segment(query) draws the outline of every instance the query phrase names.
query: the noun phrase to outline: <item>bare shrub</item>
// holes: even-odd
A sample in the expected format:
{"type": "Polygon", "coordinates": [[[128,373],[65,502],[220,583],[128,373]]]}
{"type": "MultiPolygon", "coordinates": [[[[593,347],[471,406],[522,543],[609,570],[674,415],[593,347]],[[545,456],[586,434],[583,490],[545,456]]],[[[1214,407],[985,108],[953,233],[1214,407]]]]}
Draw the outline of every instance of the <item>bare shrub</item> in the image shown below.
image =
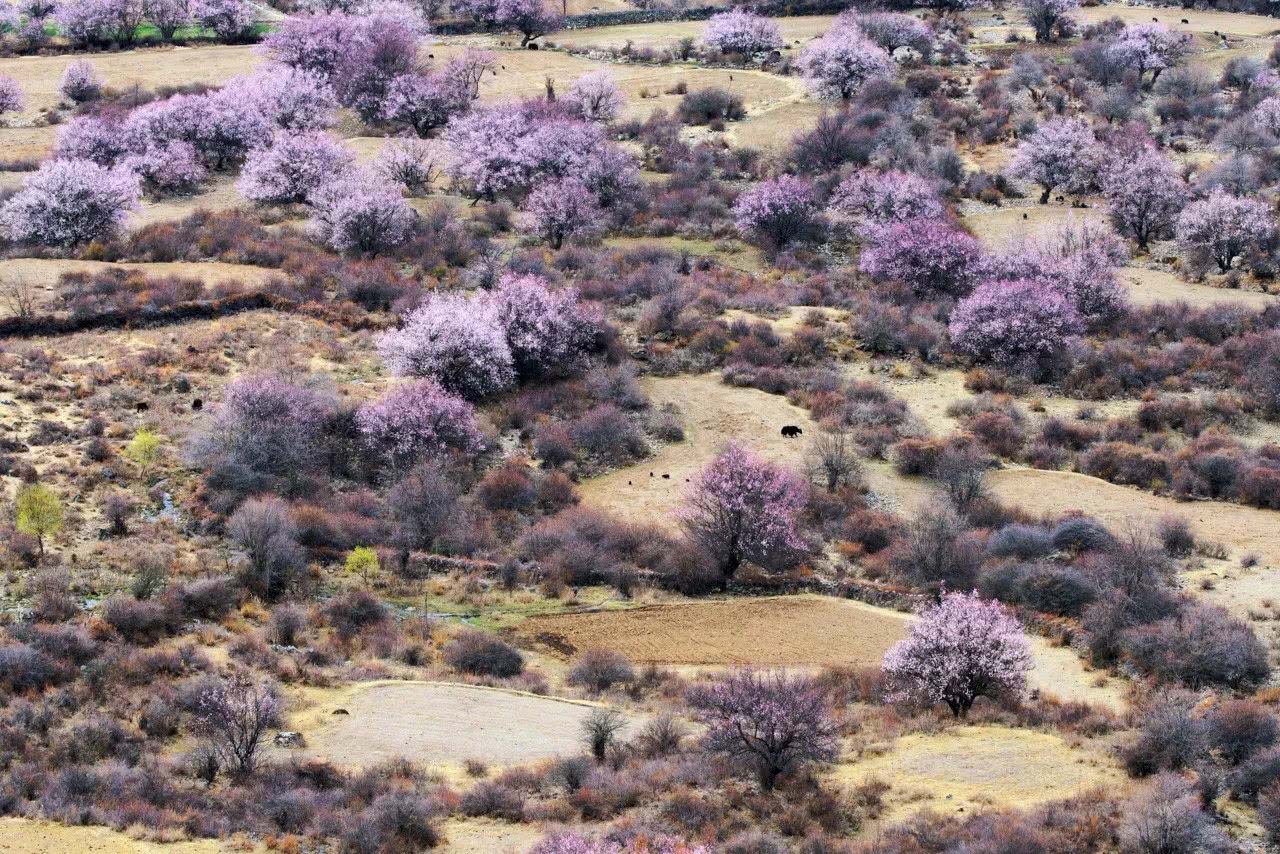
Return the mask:
{"type": "Polygon", "coordinates": [[[519,675],[524,667],[524,660],[519,651],[497,638],[478,630],[465,630],[444,648],[444,659],[448,665],[459,671],[476,675],[507,677],[519,675]]]}
{"type": "Polygon", "coordinates": [[[635,676],[634,670],[629,660],[619,652],[606,649],[588,649],[575,661],[566,678],[567,684],[584,686],[593,693],[600,693],[619,683],[631,682],[635,676]]]}

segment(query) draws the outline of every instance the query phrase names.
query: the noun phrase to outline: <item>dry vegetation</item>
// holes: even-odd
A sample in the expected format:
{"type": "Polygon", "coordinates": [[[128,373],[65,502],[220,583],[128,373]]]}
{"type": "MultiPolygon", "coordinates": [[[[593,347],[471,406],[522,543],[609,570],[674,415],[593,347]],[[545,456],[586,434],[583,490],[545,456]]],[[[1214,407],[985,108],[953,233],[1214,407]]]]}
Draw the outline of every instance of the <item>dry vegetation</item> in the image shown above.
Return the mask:
{"type": "MultiPolygon", "coordinates": [[[[238,161],[173,194],[151,189],[115,232],[62,246],[0,241],[0,430],[0,852],[521,852],[553,854],[1073,851],[1152,854],[1142,828],[1181,834],[1158,854],[1256,850],[1280,841],[1280,696],[1273,673],[1280,654],[1280,318],[1274,234],[1217,263],[1164,228],[1144,247],[1106,254],[1112,204],[1097,181],[1078,193],[1037,188],[1014,164],[1036,127],[1076,114],[1109,155],[1150,144],[1190,188],[1234,181],[1274,219],[1280,147],[1231,126],[1261,108],[1280,20],[1250,13],[1111,5],[1075,9],[1076,29],[1042,44],[1021,9],[910,13],[937,41],[932,59],[885,59],[897,82],[862,81],[848,99],[823,100],[801,73],[803,50],[840,25],[832,14],[779,17],[780,55],[709,49],[701,19],[562,30],[521,41],[510,31],[452,33],[408,49],[436,69],[494,52],[458,113],[564,125],[544,150],[519,153],[547,173],[489,191],[458,164],[509,151],[466,152],[442,125],[423,130],[424,186],[387,191],[408,223],[395,242],[355,247],[317,230],[322,194],[253,203],[238,161]],[[1031,354],[965,347],[955,321],[977,285],[1051,281],[1090,251],[1084,284],[1115,282],[1115,305],[1031,354]],[[1161,83],[1128,71],[1102,84],[1080,51],[1154,18],[1192,37],[1161,83]],[[922,175],[935,212],[894,231],[859,207],[854,181],[880,171],[907,196],[922,175]],[[971,254],[930,284],[882,257],[941,222],[949,230],[928,249],[971,254]],[[616,112],[588,122],[572,84],[602,70],[612,78],[616,112]],[[781,758],[741,737],[742,724],[769,714],[802,745],[781,758]],[[990,655],[973,665],[943,619],[954,604],[990,655]],[[795,191],[803,224],[752,213],[795,191]],[[1131,126],[1104,112],[1103,95],[1124,90],[1131,126]],[[545,223],[576,203],[584,219],[560,234],[545,223]],[[978,680],[946,679],[932,667],[987,667],[978,680]],[[1051,256],[1050,238],[1066,231],[1082,243],[1051,256]]],[[[18,192],[68,123],[183,91],[201,93],[265,66],[261,46],[210,43],[86,52],[106,84],[98,106],[70,106],[58,88],[73,54],[61,42],[0,60],[27,100],[0,123],[0,204],[18,192]]],[[[378,170],[411,130],[349,101],[325,132],[360,166],[378,170]]],[[[572,0],[567,14],[635,9],[628,0],[572,0]]],[[[342,189],[354,198],[382,179],[368,171],[342,189]]]]}

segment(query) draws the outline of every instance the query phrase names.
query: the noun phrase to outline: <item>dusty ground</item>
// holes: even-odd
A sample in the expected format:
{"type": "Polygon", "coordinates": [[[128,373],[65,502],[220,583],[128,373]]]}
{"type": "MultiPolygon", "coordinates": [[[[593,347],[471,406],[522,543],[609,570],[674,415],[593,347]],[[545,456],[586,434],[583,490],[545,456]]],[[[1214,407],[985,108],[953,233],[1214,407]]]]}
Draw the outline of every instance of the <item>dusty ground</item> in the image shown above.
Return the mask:
{"type": "MultiPolygon", "coordinates": [[[[912,615],[847,599],[802,595],[794,596],[663,604],[623,610],[538,617],[523,622],[518,632],[533,643],[564,655],[598,646],[615,649],[635,661],[694,666],[755,665],[793,667],[833,665],[876,668],[889,647],[904,637],[912,615]]],[[[1087,671],[1073,650],[1053,647],[1041,638],[1032,638],[1036,663],[1030,679],[1032,688],[1067,699],[1082,700],[1118,709],[1123,707],[1121,683],[1087,671]]]]}
{"type": "Polygon", "coordinates": [[[304,752],[341,764],[362,767],[401,755],[426,765],[456,765],[473,758],[496,764],[514,764],[573,753],[581,749],[580,726],[596,706],[588,703],[569,701],[504,690],[443,683],[385,682],[360,684],[310,696],[313,704],[295,715],[289,724],[303,733],[309,743],[304,752]],[[332,715],[336,708],[345,708],[349,715],[332,715]]]}
{"type": "Polygon", "coordinates": [[[70,827],[49,822],[15,818],[0,818],[0,852],[7,854],[48,854],[52,852],[76,852],[80,854],[222,854],[222,852],[255,850],[252,845],[232,845],[213,840],[188,841],[161,844],[135,839],[126,834],[102,827],[70,827]]]}
{"type": "Polygon", "coordinates": [[[697,665],[761,665],[788,666],[832,664],[876,666],[890,646],[902,638],[909,615],[848,600],[809,595],[664,604],[615,611],[535,617],[521,625],[519,634],[538,643],[551,644],[566,652],[572,647],[576,652],[600,645],[615,649],[637,662],[697,665]]]}
{"type": "Polygon", "coordinates": [[[515,854],[529,850],[542,837],[542,831],[534,824],[513,824],[492,819],[481,818],[469,819],[451,818],[444,821],[440,827],[446,843],[437,850],[445,854],[515,854]]]}
{"type": "Polygon", "coordinates": [[[1075,795],[1096,786],[1116,787],[1125,785],[1124,775],[1102,751],[1088,746],[1074,747],[1056,734],[997,726],[959,726],[933,734],[909,734],[886,746],[885,752],[843,765],[834,772],[835,779],[852,786],[876,778],[892,785],[886,797],[889,808],[885,821],[892,822],[924,809],[963,816],[986,806],[1024,808],[1075,795]]]}
{"type": "Polygon", "coordinates": [[[1280,302],[1280,297],[1262,292],[1217,287],[1207,284],[1189,282],[1168,271],[1131,267],[1126,267],[1120,271],[1121,279],[1127,282],[1129,297],[1135,304],[1144,305],[1165,302],[1183,301],[1193,306],[1202,307],[1223,302],[1259,310],[1280,302]]]}

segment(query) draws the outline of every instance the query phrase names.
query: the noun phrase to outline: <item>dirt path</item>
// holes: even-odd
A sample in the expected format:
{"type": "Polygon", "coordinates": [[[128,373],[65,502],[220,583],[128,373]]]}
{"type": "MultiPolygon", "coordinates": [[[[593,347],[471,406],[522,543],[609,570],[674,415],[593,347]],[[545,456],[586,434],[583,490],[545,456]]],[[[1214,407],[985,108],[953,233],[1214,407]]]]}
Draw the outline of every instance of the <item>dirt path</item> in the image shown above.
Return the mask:
{"type": "MultiPolygon", "coordinates": [[[[534,617],[523,623],[518,631],[528,641],[564,658],[595,645],[615,649],[637,662],[710,667],[758,665],[780,667],[842,666],[878,667],[888,649],[905,635],[913,615],[848,599],[809,595],[674,602],[622,610],[534,617]]],[[[1118,710],[1123,708],[1123,684],[1100,673],[1088,672],[1074,650],[1051,646],[1044,638],[1032,637],[1035,666],[1029,681],[1034,689],[1066,699],[1085,701],[1118,710]]]]}
{"type": "Polygon", "coordinates": [[[338,691],[311,695],[314,704],[291,717],[290,726],[303,732],[308,744],[305,752],[346,766],[362,767],[400,756],[429,765],[452,765],[473,758],[496,764],[520,763],[578,752],[581,748],[581,725],[597,705],[498,689],[447,683],[409,682],[360,683],[338,691]],[[343,708],[348,714],[333,714],[343,708]]]}

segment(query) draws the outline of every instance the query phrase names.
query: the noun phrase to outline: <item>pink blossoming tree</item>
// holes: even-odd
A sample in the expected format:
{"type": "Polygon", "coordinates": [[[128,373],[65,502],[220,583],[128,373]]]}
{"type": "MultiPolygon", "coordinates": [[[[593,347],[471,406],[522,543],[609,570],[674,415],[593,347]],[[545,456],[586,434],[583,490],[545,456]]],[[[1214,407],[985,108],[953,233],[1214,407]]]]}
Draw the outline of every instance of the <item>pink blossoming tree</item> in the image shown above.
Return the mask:
{"type": "Polygon", "coordinates": [[[516,378],[511,351],[505,332],[498,319],[496,307],[484,299],[470,299],[459,293],[438,293],[427,297],[419,308],[409,315],[401,329],[385,333],[378,342],[379,353],[395,374],[433,379],[446,390],[470,400],[482,399],[509,388],[516,378]]]}
{"type": "Polygon", "coordinates": [[[192,14],[196,22],[215,33],[219,39],[226,41],[237,41],[247,38],[252,32],[254,21],[254,9],[242,0],[195,0],[192,6],[192,14]]]}
{"type": "Polygon", "coordinates": [[[689,701],[707,728],[704,743],[709,750],[742,764],[754,771],[764,791],[772,791],[781,776],[799,771],[813,764],[830,763],[839,756],[839,731],[830,713],[824,692],[811,678],[775,672],[767,673],[740,671],[690,692],[689,701]]]}
{"type": "Polygon", "coordinates": [[[563,19],[558,11],[554,9],[543,0],[498,0],[494,5],[492,25],[495,29],[515,31],[522,35],[521,47],[526,47],[533,41],[543,35],[554,32],[563,25],[563,19]]]}
{"type": "Polygon", "coordinates": [[[820,233],[823,223],[820,209],[811,186],[807,180],[793,176],[785,175],[766,180],[741,194],[735,202],[733,210],[736,227],[745,235],[750,235],[773,248],[782,248],[792,243],[815,238],[820,233]]]}
{"type": "Polygon", "coordinates": [[[607,123],[616,118],[624,103],[623,97],[617,86],[614,76],[607,70],[602,69],[581,76],[572,83],[567,94],[567,99],[574,105],[577,112],[587,121],[607,123]]]}
{"type": "Polygon", "coordinates": [[[1127,26],[1118,34],[1108,47],[1108,52],[1115,61],[1135,71],[1148,87],[1152,86],[1163,71],[1177,64],[1190,49],[1191,42],[1189,34],[1175,32],[1158,23],[1144,23],[1127,26]],[[1145,78],[1150,72],[1150,79],[1145,78]]]}
{"type": "Polygon", "coordinates": [[[6,113],[18,112],[23,109],[25,102],[24,94],[19,84],[13,78],[0,74],[0,119],[6,113]]]}
{"type": "Polygon", "coordinates": [[[192,192],[207,178],[208,171],[204,166],[197,151],[190,143],[177,140],[155,145],[139,153],[130,153],[121,160],[122,165],[142,178],[148,192],[153,195],[162,195],[192,192]]]}
{"type": "Polygon", "coordinates": [[[782,48],[783,42],[777,24],[771,20],[741,7],[713,15],[703,29],[702,38],[703,43],[723,53],[748,55],[782,48]]]}
{"type": "Polygon", "coordinates": [[[1009,167],[1010,174],[1017,178],[1038,184],[1042,187],[1041,204],[1046,204],[1055,189],[1072,194],[1088,193],[1097,184],[1102,164],[1102,154],[1088,122],[1082,119],[1061,118],[1048,121],[1019,144],[1009,167]]]}
{"type": "Polygon", "coordinates": [[[945,703],[956,717],[965,716],[978,697],[998,698],[1022,693],[1032,663],[1029,644],[1020,623],[998,602],[983,602],[977,594],[950,593],[940,603],[924,611],[912,625],[909,636],[889,650],[882,664],[890,688],[889,699],[894,702],[909,702],[925,705],[945,703]]]}
{"type": "Polygon", "coordinates": [[[312,213],[307,227],[314,237],[338,252],[375,256],[403,243],[411,236],[416,220],[416,213],[405,200],[398,187],[383,180],[367,169],[353,168],[337,179],[324,183],[310,194],[307,201],[312,213]]]}
{"type": "Polygon", "coordinates": [[[807,492],[802,480],[762,460],[737,444],[730,444],[696,477],[681,517],[686,532],[715,562],[726,580],[732,578],[744,561],[751,561],[768,569],[782,566],[807,547],[799,531],[799,515],[806,501],[807,492]]]}
{"type": "Polygon", "coordinates": [[[322,185],[343,175],[354,163],[354,154],[341,143],[322,131],[311,131],[299,133],[278,133],[270,147],[256,150],[247,158],[236,187],[248,200],[263,204],[290,204],[304,201],[322,185]]]}
{"type": "Polygon", "coordinates": [[[79,116],[60,127],[52,156],[57,159],[80,159],[92,161],[102,166],[112,166],[127,153],[126,142],[122,135],[119,122],[111,119],[92,116],[79,116]]]}
{"type": "Polygon", "coordinates": [[[60,94],[71,102],[78,104],[94,100],[99,96],[104,82],[98,74],[94,65],[89,60],[78,60],[69,64],[65,70],[60,81],[59,90],[60,94]]]}
{"type": "Polygon", "coordinates": [[[1112,164],[1104,174],[1104,191],[1109,205],[1112,222],[1119,232],[1135,240],[1140,250],[1146,252],[1151,241],[1168,233],[1186,202],[1188,194],[1186,185],[1178,175],[1169,159],[1153,149],[1145,148],[1134,156],[1112,164]]]}
{"type": "Polygon", "coordinates": [[[172,41],[178,30],[191,25],[192,21],[191,9],[186,0],[145,0],[145,17],[158,30],[165,41],[172,41]]]}
{"type": "Polygon", "coordinates": [[[409,126],[420,137],[426,137],[433,131],[446,125],[451,117],[466,110],[470,105],[472,98],[470,84],[464,79],[443,73],[435,74],[409,74],[398,77],[389,84],[383,106],[383,116],[389,121],[409,126]]]}
{"type": "Polygon", "coordinates": [[[868,81],[878,78],[891,78],[897,70],[894,62],[886,51],[867,38],[854,26],[832,27],[823,37],[804,48],[799,57],[798,64],[811,90],[816,96],[827,100],[850,101],[868,81]]]}
{"type": "Polygon", "coordinates": [[[447,392],[432,379],[416,379],[397,386],[376,400],[361,407],[356,414],[356,423],[364,439],[386,465],[397,471],[406,471],[425,459],[438,457],[452,450],[467,454],[478,453],[484,446],[483,438],[475,423],[473,405],[447,392]]]}
{"type": "Polygon", "coordinates": [[[599,233],[603,225],[604,215],[595,196],[578,179],[566,178],[537,187],[527,198],[525,206],[527,216],[526,229],[542,238],[552,249],[560,249],[568,238],[585,238],[599,233]]]}
{"type": "Polygon", "coordinates": [[[601,347],[603,318],[595,308],[579,302],[577,292],[572,288],[551,289],[545,279],[534,275],[504,277],[495,291],[485,299],[493,308],[495,320],[504,333],[517,375],[522,380],[557,378],[577,373],[585,366],[588,355],[601,347]]]}
{"type": "Polygon", "coordinates": [[[87,160],[52,160],[43,164],[40,169],[24,181],[22,188],[0,207],[0,223],[13,241],[54,246],[72,246],[110,237],[120,228],[129,212],[138,206],[140,188],[137,176],[125,169],[109,169],[87,160]]]}
{"type": "Polygon", "coordinates": [[[835,191],[833,202],[836,207],[861,222],[879,224],[921,219],[934,220],[943,217],[945,210],[935,183],[916,174],[894,171],[880,172],[870,169],[863,169],[847,177],[835,191]]]}
{"type": "Polygon", "coordinates": [[[835,26],[853,26],[874,43],[890,54],[898,48],[910,48],[926,60],[933,52],[934,32],[928,24],[912,15],[899,13],[860,13],[848,9],[837,17],[835,26]]]}
{"type": "Polygon", "coordinates": [[[277,63],[267,63],[249,77],[236,78],[225,87],[246,107],[252,107],[271,127],[288,131],[312,131],[327,128],[336,121],[337,100],[332,88],[321,76],[313,72],[277,63]]]}
{"type": "Polygon", "coordinates": [[[1177,219],[1177,238],[1184,251],[1210,259],[1223,274],[1230,269],[1235,259],[1273,239],[1275,232],[1275,225],[1268,206],[1260,200],[1234,196],[1216,189],[1206,198],[1192,203],[1183,210],[1177,219]]]}
{"type": "Polygon", "coordinates": [[[1129,255],[1122,241],[1104,225],[1070,221],[1050,236],[1034,240],[1016,251],[988,259],[985,265],[985,277],[988,282],[1002,281],[1035,280],[1061,293],[1089,325],[1105,323],[1119,314],[1127,304],[1125,289],[1118,280],[1116,269],[1128,261],[1129,255]]]}
{"type": "Polygon", "coordinates": [[[1078,334],[1084,329],[1082,319],[1069,298],[1055,287],[1038,280],[985,282],[957,304],[951,315],[948,330],[954,346],[980,360],[986,360],[1027,372],[1035,371],[1044,360],[1059,352],[1070,336],[1078,334]]]}
{"type": "Polygon", "coordinates": [[[865,227],[864,231],[865,243],[859,259],[859,270],[877,281],[896,281],[909,286],[917,295],[944,294],[963,296],[973,287],[982,255],[978,241],[945,219],[927,219],[896,222],[865,227]]]}

